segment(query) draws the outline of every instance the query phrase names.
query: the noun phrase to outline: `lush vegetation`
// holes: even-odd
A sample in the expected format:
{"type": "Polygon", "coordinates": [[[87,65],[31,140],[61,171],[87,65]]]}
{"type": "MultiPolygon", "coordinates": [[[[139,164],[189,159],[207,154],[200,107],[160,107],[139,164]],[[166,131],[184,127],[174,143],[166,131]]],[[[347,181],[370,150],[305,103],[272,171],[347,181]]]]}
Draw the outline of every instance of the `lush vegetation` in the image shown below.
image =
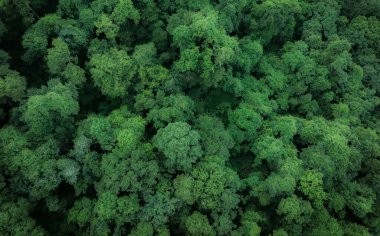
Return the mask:
{"type": "Polygon", "coordinates": [[[363,236],[380,234],[380,0],[130,0],[0,0],[0,235],[135,235],[140,236],[163,235],[224,235],[241,236],[268,235],[363,236]]]}

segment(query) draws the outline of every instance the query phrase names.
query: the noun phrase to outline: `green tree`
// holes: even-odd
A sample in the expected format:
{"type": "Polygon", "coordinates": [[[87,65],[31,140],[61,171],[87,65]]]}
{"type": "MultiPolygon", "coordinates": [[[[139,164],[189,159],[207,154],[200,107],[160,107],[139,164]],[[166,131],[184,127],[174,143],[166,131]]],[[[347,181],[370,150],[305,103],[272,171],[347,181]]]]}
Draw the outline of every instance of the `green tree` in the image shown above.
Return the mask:
{"type": "Polygon", "coordinates": [[[61,73],[70,61],[71,60],[70,51],[68,45],[62,39],[58,38],[57,38],[52,41],[53,48],[48,49],[47,58],[47,65],[51,74],[57,74],[61,73]]]}
{"type": "Polygon", "coordinates": [[[5,52],[0,50],[0,104],[4,102],[4,100],[9,99],[16,102],[20,101],[25,95],[25,91],[27,85],[25,77],[21,76],[17,71],[10,69],[9,62],[8,64],[9,56],[5,52]]]}
{"type": "Polygon", "coordinates": [[[209,223],[207,217],[198,212],[193,212],[192,214],[185,219],[185,224],[186,228],[189,233],[189,235],[211,235],[209,236],[215,235],[215,232],[209,223]]]}
{"type": "Polygon", "coordinates": [[[69,88],[61,84],[58,84],[50,88],[46,93],[32,96],[28,99],[23,117],[31,132],[41,137],[47,134],[55,132],[58,133],[64,133],[66,129],[72,127],[73,116],[77,114],[79,110],[79,106],[75,96],[69,88]]]}
{"type": "Polygon", "coordinates": [[[153,143],[156,148],[164,154],[164,158],[163,162],[166,167],[168,171],[173,172],[179,170],[186,171],[190,170],[192,166],[196,161],[202,157],[202,149],[199,143],[200,139],[200,136],[197,131],[192,130],[191,126],[184,122],[174,122],[176,123],[171,123],[164,128],[158,130],[157,134],[153,138],[153,143]]]}
{"type": "Polygon", "coordinates": [[[131,84],[133,79],[136,72],[136,69],[131,59],[128,55],[124,50],[118,50],[114,48],[108,52],[103,54],[96,54],[92,56],[88,64],[93,79],[96,86],[100,88],[103,94],[112,97],[123,97],[127,95],[131,84]]]}

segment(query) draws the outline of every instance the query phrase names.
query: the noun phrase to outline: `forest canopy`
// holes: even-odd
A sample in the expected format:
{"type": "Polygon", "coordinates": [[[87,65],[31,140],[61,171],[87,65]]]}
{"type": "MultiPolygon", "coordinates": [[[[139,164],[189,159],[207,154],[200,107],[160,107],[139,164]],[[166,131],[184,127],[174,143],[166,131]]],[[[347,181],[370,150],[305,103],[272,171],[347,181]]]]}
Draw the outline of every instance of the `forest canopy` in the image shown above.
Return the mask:
{"type": "Polygon", "coordinates": [[[238,236],[270,235],[275,236],[353,236],[380,235],[380,0],[371,0],[90,0],[0,0],[0,235],[105,235],[165,236],[173,235],[206,236],[227,235],[238,236]]]}

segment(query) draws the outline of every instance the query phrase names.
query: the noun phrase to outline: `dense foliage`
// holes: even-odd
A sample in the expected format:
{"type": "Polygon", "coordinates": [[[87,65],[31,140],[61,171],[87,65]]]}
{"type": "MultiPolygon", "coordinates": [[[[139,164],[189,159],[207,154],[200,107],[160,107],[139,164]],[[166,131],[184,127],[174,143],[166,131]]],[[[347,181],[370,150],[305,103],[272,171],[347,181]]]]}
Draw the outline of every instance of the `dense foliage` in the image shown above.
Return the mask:
{"type": "Polygon", "coordinates": [[[380,234],[380,1],[376,0],[139,0],[0,0],[0,235],[161,235],[225,235],[240,236],[271,235],[360,236],[380,234]]]}

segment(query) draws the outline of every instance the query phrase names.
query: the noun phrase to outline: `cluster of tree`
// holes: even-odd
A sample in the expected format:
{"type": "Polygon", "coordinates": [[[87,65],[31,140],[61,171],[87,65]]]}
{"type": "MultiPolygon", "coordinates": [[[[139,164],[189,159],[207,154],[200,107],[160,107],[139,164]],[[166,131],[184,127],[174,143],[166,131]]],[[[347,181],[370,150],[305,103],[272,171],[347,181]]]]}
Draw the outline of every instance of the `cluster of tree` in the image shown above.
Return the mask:
{"type": "Polygon", "coordinates": [[[188,235],[277,236],[310,235],[353,236],[380,235],[380,29],[379,0],[202,0],[91,0],[0,0],[0,235],[128,235],[145,236],[188,235]]]}

